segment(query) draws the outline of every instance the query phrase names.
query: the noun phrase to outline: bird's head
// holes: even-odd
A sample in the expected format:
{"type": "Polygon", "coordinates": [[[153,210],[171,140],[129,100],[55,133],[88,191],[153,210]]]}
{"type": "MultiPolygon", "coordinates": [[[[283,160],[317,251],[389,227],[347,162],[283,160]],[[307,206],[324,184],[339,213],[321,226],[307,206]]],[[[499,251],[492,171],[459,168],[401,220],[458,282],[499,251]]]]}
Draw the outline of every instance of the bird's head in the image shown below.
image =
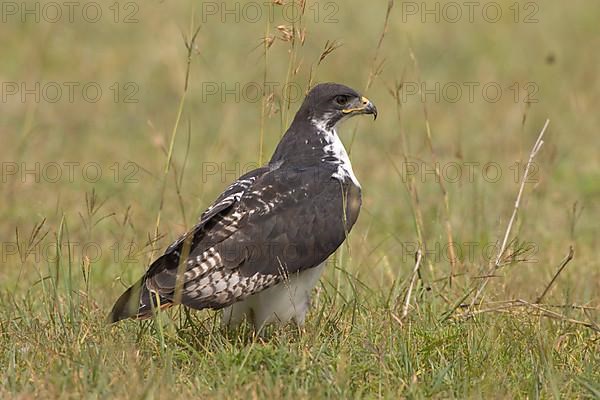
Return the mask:
{"type": "Polygon", "coordinates": [[[323,83],[315,86],[309,92],[304,101],[298,114],[310,120],[315,124],[324,128],[330,129],[342,121],[347,119],[355,115],[366,114],[370,114],[377,118],[377,109],[372,102],[351,88],[344,85],[333,83],[323,83]]]}

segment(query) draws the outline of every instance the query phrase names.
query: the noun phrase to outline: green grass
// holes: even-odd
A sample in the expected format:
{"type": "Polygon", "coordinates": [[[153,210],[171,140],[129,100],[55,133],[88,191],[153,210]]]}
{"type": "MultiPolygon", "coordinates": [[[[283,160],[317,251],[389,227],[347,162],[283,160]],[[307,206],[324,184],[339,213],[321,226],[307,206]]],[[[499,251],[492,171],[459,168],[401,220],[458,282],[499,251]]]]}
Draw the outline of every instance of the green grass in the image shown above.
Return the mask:
{"type": "Polygon", "coordinates": [[[327,3],[310,1],[299,29],[306,29],[304,44],[275,40],[265,56],[261,40],[265,33],[281,37],[277,25],[288,25],[276,9],[274,21],[238,22],[210,17],[201,26],[191,63],[188,90],[176,125],[187,69],[185,38],[202,19],[200,3],[139,2],[136,24],[114,23],[107,2],[102,20],[92,25],[77,17],[75,23],[22,23],[14,19],[1,23],[0,82],[96,82],[104,89],[100,101],[22,101],[15,95],[2,102],[0,161],[3,166],[0,187],[0,398],[147,398],[188,397],[267,398],[600,398],[600,313],[599,210],[598,101],[600,94],[597,16],[600,5],[575,0],[567,5],[539,2],[536,24],[513,23],[509,13],[510,1],[498,1],[507,15],[499,22],[422,23],[418,15],[403,21],[402,2],[395,3],[379,50],[387,4],[345,1],[325,10],[327,3]],[[262,137],[263,161],[268,158],[300,102],[284,103],[280,87],[291,82],[305,89],[308,82],[339,81],[363,91],[379,107],[378,121],[352,121],[342,128],[341,138],[352,151],[353,167],[363,187],[363,210],[348,242],[331,260],[316,292],[305,329],[287,327],[256,337],[247,327],[233,333],[221,330],[216,312],[172,310],[153,320],[105,326],[105,318],[116,297],[143,272],[152,259],[189,226],[234,177],[257,165],[262,137]],[[543,311],[523,302],[469,319],[460,318],[494,253],[484,254],[482,247],[502,239],[512,210],[527,156],[546,118],[552,119],[543,147],[535,160],[535,181],[527,184],[508,250],[531,249],[496,272],[474,311],[500,307],[506,299],[533,302],[547,286],[571,245],[576,253],[542,302],[543,311]],[[202,95],[205,85],[259,82],[278,82],[272,101],[202,95]],[[423,80],[427,88],[457,83],[466,91],[457,103],[428,96],[424,107],[418,94],[408,95],[405,89],[423,80]],[[497,83],[504,89],[499,102],[484,101],[480,91],[469,102],[464,82],[497,83]],[[428,245],[405,319],[402,311],[414,264],[414,251],[420,239],[428,245]],[[451,265],[444,251],[448,220],[454,241],[462,245],[451,288],[447,283],[451,265]],[[436,161],[442,169],[461,165],[461,179],[443,181],[449,207],[433,172],[436,161]],[[63,178],[54,183],[41,173],[51,162],[62,165],[63,178]],[[41,176],[7,173],[9,166],[33,168],[39,163],[41,176]],[[524,104],[526,82],[535,82],[537,103],[524,104]],[[327,40],[343,43],[316,66],[327,40]],[[126,82],[134,82],[136,103],[123,103],[126,82]],[[487,163],[494,163],[503,174],[495,181],[483,172],[487,163]],[[405,97],[398,108],[391,93],[401,81],[405,97]],[[95,180],[83,172],[83,166],[98,166],[103,175],[95,180]],[[420,168],[410,181],[403,158],[420,168]],[[324,23],[323,16],[332,9],[338,22],[324,23]],[[77,163],[71,180],[65,163],[77,163]],[[474,241],[476,251],[469,255],[465,245],[474,241]],[[510,85],[520,86],[516,103],[510,85]],[[119,83],[119,102],[110,86],[119,83]],[[431,150],[427,140],[426,121],[431,129],[431,150]],[[471,176],[464,163],[476,163],[471,176]]]}

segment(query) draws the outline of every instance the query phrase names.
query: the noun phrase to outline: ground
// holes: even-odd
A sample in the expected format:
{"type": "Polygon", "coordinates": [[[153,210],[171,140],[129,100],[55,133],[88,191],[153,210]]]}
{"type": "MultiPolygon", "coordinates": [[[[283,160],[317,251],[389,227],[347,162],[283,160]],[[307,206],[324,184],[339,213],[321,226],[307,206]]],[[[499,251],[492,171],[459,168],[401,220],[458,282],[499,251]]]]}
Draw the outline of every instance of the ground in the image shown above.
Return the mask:
{"type": "Polygon", "coordinates": [[[394,2],[387,18],[388,2],[308,1],[303,12],[299,2],[270,5],[259,2],[87,2],[71,6],[53,2],[2,3],[0,80],[2,84],[0,226],[2,238],[0,284],[0,398],[190,398],[374,398],[600,398],[600,263],[594,251],[599,248],[600,170],[597,105],[600,100],[598,3],[578,0],[565,3],[514,1],[482,2],[394,2]],[[205,207],[238,175],[265,163],[312,82],[336,81],[357,88],[378,106],[378,120],[354,119],[339,130],[363,189],[363,210],[347,243],[331,259],[315,292],[305,328],[271,329],[259,337],[246,327],[234,332],[220,329],[218,313],[172,309],[154,319],[106,325],[105,318],[115,299],[172,240],[191,226],[205,207]],[[498,269],[494,265],[509,225],[531,150],[547,118],[551,121],[530,169],[498,269]],[[423,257],[414,276],[415,254],[420,247],[423,257]],[[561,264],[566,266],[551,284],[561,264]],[[573,260],[565,260],[572,246],[573,260]]]}

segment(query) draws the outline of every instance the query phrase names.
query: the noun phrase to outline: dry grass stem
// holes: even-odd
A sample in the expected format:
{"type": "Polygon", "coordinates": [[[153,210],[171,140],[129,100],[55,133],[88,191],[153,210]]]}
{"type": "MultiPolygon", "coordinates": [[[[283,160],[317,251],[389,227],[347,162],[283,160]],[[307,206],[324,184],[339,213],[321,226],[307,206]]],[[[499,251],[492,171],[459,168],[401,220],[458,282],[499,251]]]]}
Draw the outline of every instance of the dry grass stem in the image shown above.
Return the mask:
{"type": "Polygon", "coordinates": [[[562,261],[557,271],[551,280],[542,293],[538,298],[535,303],[537,304],[541,303],[544,298],[551,288],[558,277],[567,265],[573,258],[574,254],[574,250],[572,246],[570,246],[569,251],[566,257],[562,261]]]}
{"type": "Polygon", "coordinates": [[[408,315],[410,300],[412,294],[413,288],[415,284],[418,273],[419,268],[422,258],[422,252],[420,248],[416,254],[416,261],[413,269],[410,283],[408,288],[403,306],[401,317],[403,320],[408,315]]]}
{"type": "MultiPolygon", "coordinates": [[[[490,276],[500,265],[501,259],[504,254],[512,228],[514,222],[516,218],[519,209],[522,196],[529,172],[534,159],[544,143],[543,138],[549,124],[551,120],[547,119],[530,153],[529,157],[521,182],[511,217],[507,226],[502,243],[495,260],[494,264],[489,272],[490,276]]],[[[471,305],[475,304],[483,292],[486,286],[489,281],[489,277],[482,281],[475,295],[472,300],[471,305]]]]}
{"type": "Polygon", "coordinates": [[[516,312],[516,309],[524,308],[528,308],[537,312],[539,316],[554,319],[573,324],[584,326],[600,333],[600,330],[595,322],[587,322],[567,317],[561,314],[543,307],[539,304],[533,303],[520,299],[515,300],[509,300],[497,306],[470,311],[462,315],[461,318],[465,319],[469,319],[482,314],[499,312],[497,313],[505,313],[510,314],[516,312]]]}
{"type": "Polygon", "coordinates": [[[331,41],[327,40],[317,62],[314,66],[310,68],[307,86],[306,87],[306,94],[312,86],[314,78],[316,75],[318,68],[325,59],[332,53],[343,45],[342,43],[335,40],[331,41]]]}
{"type": "Polygon", "coordinates": [[[389,0],[388,2],[382,31],[379,37],[375,52],[371,63],[371,67],[369,71],[369,74],[365,88],[366,92],[370,88],[375,78],[381,73],[382,67],[382,62],[378,62],[381,49],[384,39],[388,29],[389,24],[389,20],[394,4],[394,0],[389,0]]]}

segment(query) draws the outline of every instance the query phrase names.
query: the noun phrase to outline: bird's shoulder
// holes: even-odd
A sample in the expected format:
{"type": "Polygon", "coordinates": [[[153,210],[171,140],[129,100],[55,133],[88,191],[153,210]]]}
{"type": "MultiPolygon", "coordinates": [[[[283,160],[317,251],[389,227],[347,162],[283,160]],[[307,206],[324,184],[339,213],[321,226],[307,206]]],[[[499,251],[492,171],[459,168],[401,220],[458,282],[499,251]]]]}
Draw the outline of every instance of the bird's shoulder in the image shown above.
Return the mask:
{"type": "MultiPolygon", "coordinates": [[[[167,247],[160,263],[153,263],[147,272],[149,276],[166,269],[176,268],[182,257],[188,258],[189,268],[193,267],[193,261],[213,247],[236,233],[236,237],[251,235],[270,220],[289,222],[292,217],[301,214],[311,213],[313,217],[330,208],[336,211],[341,208],[343,194],[350,191],[332,176],[333,168],[323,165],[306,166],[268,165],[248,172],[229,185],[203,213],[196,224],[167,247]],[[319,208],[317,213],[313,208],[319,208]]],[[[360,187],[357,194],[360,196],[360,187]]]]}

